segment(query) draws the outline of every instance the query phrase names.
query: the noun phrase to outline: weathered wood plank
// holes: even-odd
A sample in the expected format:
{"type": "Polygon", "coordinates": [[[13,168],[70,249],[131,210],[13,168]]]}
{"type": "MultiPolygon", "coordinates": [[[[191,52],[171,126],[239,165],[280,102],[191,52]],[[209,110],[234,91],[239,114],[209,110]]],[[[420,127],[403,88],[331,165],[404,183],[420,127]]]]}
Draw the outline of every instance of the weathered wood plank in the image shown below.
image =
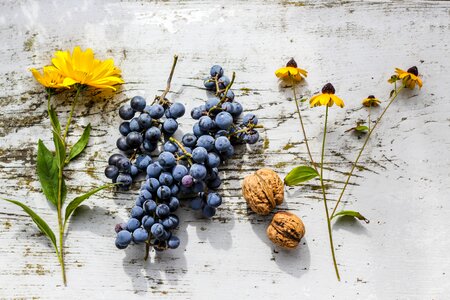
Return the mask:
{"type": "MultiPolygon", "coordinates": [[[[48,143],[51,138],[45,108],[45,95],[26,69],[46,65],[56,48],[91,47],[102,57],[113,57],[122,70],[126,83],[118,94],[95,93],[76,111],[74,141],[88,123],[92,124],[92,139],[85,153],[69,167],[67,183],[76,193],[104,183],[103,170],[107,157],[114,151],[119,121],[116,109],[131,96],[138,94],[151,98],[164,85],[173,54],[181,56],[173,84],[172,99],[184,103],[188,111],[207,97],[200,81],[212,63],[221,63],[228,73],[237,72],[235,92],[247,111],[254,111],[265,126],[259,146],[239,149],[234,159],[222,168],[225,203],[212,221],[202,220],[185,207],[179,211],[182,222],[178,234],[183,241],[179,249],[152,256],[152,262],[143,262],[140,246],[118,252],[114,246],[114,224],[127,218],[135,191],[114,193],[105,191],[91,198],[70,227],[67,249],[68,288],[61,287],[60,270],[51,248],[20,209],[0,202],[0,298],[124,298],[149,296],[172,299],[237,298],[339,298],[395,298],[440,299],[449,293],[450,243],[446,237],[450,224],[448,198],[449,191],[449,103],[446,96],[450,82],[448,57],[450,36],[450,2],[444,1],[87,1],[75,6],[73,1],[45,2],[19,0],[0,2],[0,74],[0,195],[23,200],[31,206],[55,228],[56,218],[40,191],[35,172],[36,141],[38,137],[48,143]],[[395,67],[419,66],[425,83],[423,90],[404,93],[388,112],[361,163],[364,169],[354,177],[346,199],[347,206],[361,211],[373,221],[368,225],[338,222],[334,225],[337,253],[344,282],[336,283],[331,264],[322,202],[315,182],[286,192],[287,200],[283,207],[293,211],[303,218],[308,232],[299,250],[288,252],[274,248],[264,235],[269,218],[255,215],[248,210],[240,192],[240,182],[244,176],[262,166],[274,167],[283,175],[307,158],[289,92],[278,85],[272,72],[292,56],[311,73],[299,92],[307,97],[318,91],[325,82],[332,81],[339,95],[346,100],[346,109],[331,109],[326,161],[330,198],[335,199],[361,140],[343,132],[366,114],[359,101],[371,93],[384,98],[390,90],[386,81],[395,67]]],[[[315,158],[319,156],[323,110],[314,109],[304,113],[315,158]]],[[[69,101],[59,96],[57,109],[60,114],[67,115],[69,101]]],[[[182,130],[189,131],[194,121],[183,117],[182,130]]]]}

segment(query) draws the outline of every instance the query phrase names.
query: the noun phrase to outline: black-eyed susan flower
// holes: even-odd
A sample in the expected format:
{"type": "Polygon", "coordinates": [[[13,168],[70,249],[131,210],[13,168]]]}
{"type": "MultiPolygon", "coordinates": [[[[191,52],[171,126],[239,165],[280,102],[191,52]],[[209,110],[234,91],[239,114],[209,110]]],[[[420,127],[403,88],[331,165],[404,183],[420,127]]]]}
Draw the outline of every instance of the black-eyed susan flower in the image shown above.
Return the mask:
{"type": "Polygon", "coordinates": [[[396,75],[394,75],[388,80],[391,84],[392,83],[397,80],[402,80],[403,83],[405,87],[412,89],[414,89],[417,84],[421,89],[423,83],[418,73],[418,67],[414,66],[405,71],[404,70],[397,68],[395,69],[396,75]]]}
{"type": "Polygon", "coordinates": [[[64,77],[59,70],[52,66],[44,66],[43,69],[42,73],[37,70],[33,68],[30,69],[35,79],[46,88],[55,89],[62,88],[66,88],[68,87],[63,85],[64,77]]]}
{"type": "Polygon", "coordinates": [[[322,89],[322,93],[314,96],[310,99],[310,103],[311,107],[326,105],[330,107],[334,104],[342,108],[344,107],[344,103],[343,100],[335,95],[335,89],[331,83],[327,83],[322,89]]]}
{"type": "Polygon", "coordinates": [[[111,58],[103,61],[95,59],[93,51],[89,48],[83,52],[79,46],[74,48],[72,55],[69,51],[57,51],[54,58],[52,60],[53,65],[59,70],[64,77],[63,85],[68,87],[77,84],[95,87],[100,89],[105,88],[116,90],[115,85],[120,84],[125,82],[120,78],[121,71],[114,66],[114,62],[111,58]]]}
{"type": "Polygon", "coordinates": [[[307,77],[307,71],[298,67],[296,61],[292,58],[286,65],[286,66],[277,70],[276,69],[275,75],[279,78],[283,80],[289,79],[293,79],[293,80],[298,82],[307,77]]]}
{"type": "Polygon", "coordinates": [[[362,101],[362,104],[367,107],[375,107],[380,105],[381,101],[378,99],[373,95],[370,95],[362,101]]]}

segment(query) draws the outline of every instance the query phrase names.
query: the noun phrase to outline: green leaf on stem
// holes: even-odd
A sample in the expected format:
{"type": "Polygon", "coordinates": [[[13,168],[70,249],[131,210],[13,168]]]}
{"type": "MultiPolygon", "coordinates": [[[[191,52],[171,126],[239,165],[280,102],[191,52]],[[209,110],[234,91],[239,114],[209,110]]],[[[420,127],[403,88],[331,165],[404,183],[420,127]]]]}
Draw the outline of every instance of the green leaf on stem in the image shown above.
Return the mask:
{"type": "MultiPolygon", "coordinates": [[[[37,173],[43,192],[46,197],[55,207],[57,206],[58,192],[58,173],[59,169],[55,158],[53,154],[45,145],[40,139],[38,142],[37,165],[37,173]]],[[[62,200],[64,201],[67,191],[65,183],[63,178],[62,187],[62,200]]]]}
{"type": "Polygon", "coordinates": [[[30,208],[24,204],[18,201],[2,198],[0,198],[1,199],[7,201],[16,205],[20,207],[30,216],[41,232],[47,236],[52,243],[56,250],[58,250],[56,242],[56,238],[55,235],[51,229],[45,221],[40,217],[30,208]]]}
{"type": "Polygon", "coordinates": [[[79,140],[73,145],[71,149],[68,157],[66,162],[68,163],[71,160],[77,156],[84,150],[88,143],[90,136],[91,129],[91,125],[89,124],[88,124],[79,140]]]}
{"type": "Polygon", "coordinates": [[[60,168],[65,165],[64,164],[66,157],[66,152],[64,143],[60,135],[58,135],[54,130],[53,132],[53,139],[55,147],[55,151],[56,161],[58,168],[60,168]]]}
{"type": "Polygon", "coordinates": [[[365,223],[369,223],[370,221],[358,212],[354,211],[346,210],[342,211],[341,211],[333,215],[332,219],[336,217],[340,217],[345,216],[353,217],[365,222],[365,223]]]}
{"type": "Polygon", "coordinates": [[[54,131],[59,135],[61,134],[61,129],[59,120],[57,116],[56,112],[52,106],[50,106],[49,111],[49,115],[51,124],[54,131]]]}
{"type": "Polygon", "coordinates": [[[360,125],[354,128],[354,129],[359,132],[365,132],[369,130],[369,129],[368,127],[363,125],[360,125]]]}
{"type": "Polygon", "coordinates": [[[107,184],[92,190],[78,197],[77,197],[69,203],[65,211],[65,219],[64,223],[66,223],[75,210],[80,206],[82,202],[83,202],[91,196],[96,193],[108,187],[116,185],[114,184],[107,184]]]}
{"type": "Polygon", "coordinates": [[[300,183],[307,181],[316,177],[319,176],[319,175],[315,169],[311,167],[307,166],[298,166],[291,170],[287,175],[284,180],[285,185],[290,186],[294,186],[299,184],[300,183]]]}

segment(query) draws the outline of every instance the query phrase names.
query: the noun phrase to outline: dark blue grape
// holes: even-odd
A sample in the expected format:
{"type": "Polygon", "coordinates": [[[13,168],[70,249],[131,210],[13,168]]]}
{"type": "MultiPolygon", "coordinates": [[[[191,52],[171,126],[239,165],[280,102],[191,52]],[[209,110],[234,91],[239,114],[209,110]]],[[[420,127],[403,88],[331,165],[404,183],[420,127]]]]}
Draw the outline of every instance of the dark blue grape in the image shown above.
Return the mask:
{"type": "Polygon", "coordinates": [[[131,211],[131,216],[132,218],[141,219],[144,214],[144,212],[143,208],[142,208],[138,206],[134,206],[131,211]]]}
{"type": "Polygon", "coordinates": [[[131,131],[136,132],[140,132],[141,130],[142,129],[140,124],[138,118],[133,118],[129,123],[130,129],[131,131]]]}
{"type": "Polygon", "coordinates": [[[167,186],[160,186],[157,191],[157,195],[159,199],[165,200],[169,199],[171,195],[171,191],[169,187],[167,186]]]}
{"type": "Polygon", "coordinates": [[[163,169],[159,163],[160,162],[152,162],[147,168],[147,175],[152,178],[158,178],[163,169]]]}
{"type": "Polygon", "coordinates": [[[167,244],[167,246],[171,249],[175,249],[179,247],[180,243],[180,239],[177,237],[173,235],[168,239],[167,244]]]}
{"type": "Polygon", "coordinates": [[[133,241],[137,244],[145,242],[148,238],[149,235],[148,234],[147,230],[146,230],[142,228],[139,228],[135,230],[132,235],[133,239],[133,241]]]}
{"type": "Polygon", "coordinates": [[[222,202],[222,200],[221,196],[217,193],[209,193],[207,197],[207,204],[212,207],[216,208],[220,206],[222,202]]]}
{"type": "Polygon", "coordinates": [[[155,201],[151,200],[144,201],[143,208],[147,214],[149,214],[155,212],[157,205],[155,201]]]}
{"type": "Polygon", "coordinates": [[[171,173],[169,172],[162,172],[159,177],[159,181],[161,185],[171,186],[173,182],[173,178],[171,173]]]}
{"type": "Polygon", "coordinates": [[[209,77],[205,79],[204,80],[204,85],[206,89],[211,90],[215,90],[216,88],[215,82],[210,78],[209,77]]]}
{"type": "Polygon", "coordinates": [[[202,213],[204,217],[209,218],[213,217],[215,215],[216,211],[216,209],[215,208],[208,205],[204,205],[203,210],[202,208],[202,213]]]}
{"type": "Polygon", "coordinates": [[[123,136],[127,136],[131,131],[130,127],[130,123],[126,121],[124,122],[122,122],[119,127],[119,131],[123,136]]]}
{"type": "Polygon", "coordinates": [[[111,165],[108,165],[105,169],[105,176],[110,179],[114,179],[114,180],[118,177],[119,173],[119,169],[115,166],[111,165]]]}
{"type": "Polygon", "coordinates": [[[167,118],[163,123],[162,127],[165,133],[172,134],[178,129],[178,124],[176,120],[171,118],[167,118]]]}
{"type": "Polygon", "coordinates": [[[224,72],[223,68],[219,65],[213,65],[210,70],[210,73],[211,77],[215,77],[216,76],[221,77],[224,73],[224,72]]]}
{"type": "Polygon", "coordinates": [[[197,147],[202,147],[209,151],[213,150],[215,141],[213,137],[208,135],[201,135],[197,140],[197,147]]]}
{"type": "Polygon", "coordinates": [[[120,245],[121,246],[125,247],[129,245],[132,239],[132,236],[130,232],[126,230],[121,230],[117,235],[116,240],[116,244],[120,245]]]}
{"type": "Polygon", "coordinates": [[[203,111],[198,107],[191,109],[191,117],[196,120],[201,119],[199,118],[203,116],[203,111]]]}
{"type": "Polygon", "coordinates": [[[124,136],[120,136],[122,137],[119,137],[116,143],[117,148],[122,151],[126,151],[130,150],[130,148],[128,144],[127,145],[126,137],[124,136]]]}
{"type": "Polygon", "coordinates": [[[150,192],[156,192],[160,186],[159,180],[155,178],[149,178],[146,183],[150,192]]]}
{"type": "Polygon", "coordinates": [[[203,199],[201,197],[197,197],[190,201],[190,207],[194,210],[200,210],[202,208],[203,204],[203,199]]]}
{"type": "Polygon", "coordinates": [[[149,111],[150,116],[154,119],[159,119],[163,116],[165,111],[163,106],[158,104],[155,104],[150,106],[149,111]]]}
{"type": "Polygon", "coordinates": [[[230,83],[230,79],[227,76],[223,75],[225,76],[221,76],[218,80],[219,84],[219,88],[221,89],[225,89],[230,83]]]}
{"type": "Polygon", "coordinates": [[[119,109],[119,116],[124,120],[129,120],[133,118],[135,114],[135,110],[128,104],[124,104],[126,105],[122,105],[119,109]]]}
{"type": "Polygon", "coordinates": [[[192,177],[197,180],[202,180],[206,177],[207,173],[207,171],[204,165],[200,164],[194,163],[191,167],[189,172],[192,177]]]}
{"type": "Polygon", "coordinates": [[[173,168],[172,173],[173,179],[174,179],[179,182],[181,181],[184,176],[188,174],[188,170],[185,166],[181,165],[177,165],[173,168]]]}
{"type": "Polygon", "coordinates": [[[149,114],[145,113],[143,113],[139,116],[138,121],[141,129],[147,129],[151,127],[152,125],[152,119],[149,114]]]}
{"type": "Polygon", "coordinates": [[[216,98],[211,98],[206,101],[205,106],[205,110],[208,111],[212,108],[219,104],[220,100],[219,98],[215,97],[216,98]]]}
{"type": "Polygon", "coordinates": [[[135,218],[130,218],[128,222],[127,223],[127,230],[131,232],[133,232],[135,230],[141,226],[139,225],[141,225],[139,220],[135,218]]]}
{"type": "Polygon", "coordinates": [[[143,218],[143,226],[146,230],[150,230],[152,226],[155,222],[154,218],[150,216],[145,216],[148,217],[144,220],[143,218]]]}
{"type": "Polygon", "coordinates": [[[194,147],[196,144],[197,138],[194,134],[190,133],[186,133],[182,138],[182,142],[185,146],[190,147],[194,147]]]}
{"type": "Polygon", "coordinates": [[[136,111],[142,112],[146,106],[146,101],[143,97],[139,96],[135,96],[131,99],[130,104],[130,106],[136,111]]]}
{"type": "Polygon", "coordinates": [[[219,156],[217,153],[213,152],[209,152],[206,161],[206,165],[210,168],[215,168],[219,166],[221,161],[219,156]]]}
{"type": "Polygon", "coordinates": [[[150,127],[150,128],[146,130],[145,135],[145,139],[152,142],[156,142],[160,139],[161,135],[161,132],[159,128],[157,127],[150,127]]]}
{"type": "Polygon", "coordinates": [[[232,115],[229,112],[223,111],[216,116],[215,121],[217,126],[221,129],[228,129],[233,123],[233,119],[232,115]]]}
{"type": "Polygon", "coordinates": [[[231,144],[228,138],[223,136],[222,137],[218,137],[215,141],[215,147],[217,151],[222,152],[226,151],[231,145],[231,144]]]}
{"type": "Polygon", "coordinates": [[[214,123],[212,119],[208,116],[203,116],[199,119],[199,123],[198,123],[201,130],[207,132],[213,128],[214,127],[214,123]]]}
{"type": "Polygon", "coordinates": [[[177,103],[173,103],[166,112],[166,117],[176,119],[182,117],[185,113],[185,108],[183,104],[178,102],[177,103]]]}
{"type": "Polygon", "coordinates": [[[251,124],[256,125],[258,124],[258,118],[252,113],[248,113],[250,114],[246,114],[243,118],[243,122],[242,120],[243,125],[247,126],[251,124]]]}
{"type": "Polygon", "coordinates": [[[179,199],[175,197],[172,196],[169,201],[168,204],[169,209],[170,207],[170,212],[173,212],[177,210],[179,206],[179,199]]]}

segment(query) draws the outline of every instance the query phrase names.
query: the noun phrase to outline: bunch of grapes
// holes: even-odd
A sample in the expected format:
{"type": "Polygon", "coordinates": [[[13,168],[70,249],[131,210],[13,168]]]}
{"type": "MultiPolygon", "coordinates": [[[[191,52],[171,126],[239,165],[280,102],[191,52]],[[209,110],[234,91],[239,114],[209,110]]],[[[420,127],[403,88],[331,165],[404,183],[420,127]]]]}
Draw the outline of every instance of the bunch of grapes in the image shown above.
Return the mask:
{"type": "Polygon", "coordinates": [[[170,83],[176,58],[163,96],[156,97],[151,105],[147,105],[145,99],[139,96],[133,97],[130,103],[122,106],[119,111],[120,117],[125,120],[118,128],[122,136],[117,140],[117,146],[124,154],[113,154],[105,171],[107,177],[120,184],[120,188],[129,189],[134,176],[145,170],[146,178],[142,185],[134,206],[131,210],[131,217],[127,222],[116,225],[116,246],[120,249],[126,248],[131,242],[147,244],[147,258],[149,246],[153,246],[157,250],[174,249],[179,246],[181,240],[170,232],[179,225],[179,218],[174,214],[180,204],[180,199],[191,199],[190,206],[195,210],[201,210],[204,217],[211,218],[222,203],[222,198],[216,191],[221,184],[218,167],[234,154],[234,145],[241,143],[257,143],[259,136],[255,129],[259,127],[257,117],[253,114],[245,115],[240,123],[238,119],[242,113],[242,105],[234,100],[234,94],[230,89],[235,77],[234,72],[231,82],[223,73],[223,69],[216,65],[211,68],[211,77],[205,81],[205,87],[215,92],[214,97],[207,100],[205,104],[192,110],[191,116],[199,121],[193,126],[193,132],[184,134],[179,141],[174,136],[178,128],[177,119],[184,115],[185,109],[181,103],[172,103],[165,97],[170,87],[170,83]],[[158,149],[158,142],[164,143],[157,159],[152,160],[150,154],[158,149]]]}

